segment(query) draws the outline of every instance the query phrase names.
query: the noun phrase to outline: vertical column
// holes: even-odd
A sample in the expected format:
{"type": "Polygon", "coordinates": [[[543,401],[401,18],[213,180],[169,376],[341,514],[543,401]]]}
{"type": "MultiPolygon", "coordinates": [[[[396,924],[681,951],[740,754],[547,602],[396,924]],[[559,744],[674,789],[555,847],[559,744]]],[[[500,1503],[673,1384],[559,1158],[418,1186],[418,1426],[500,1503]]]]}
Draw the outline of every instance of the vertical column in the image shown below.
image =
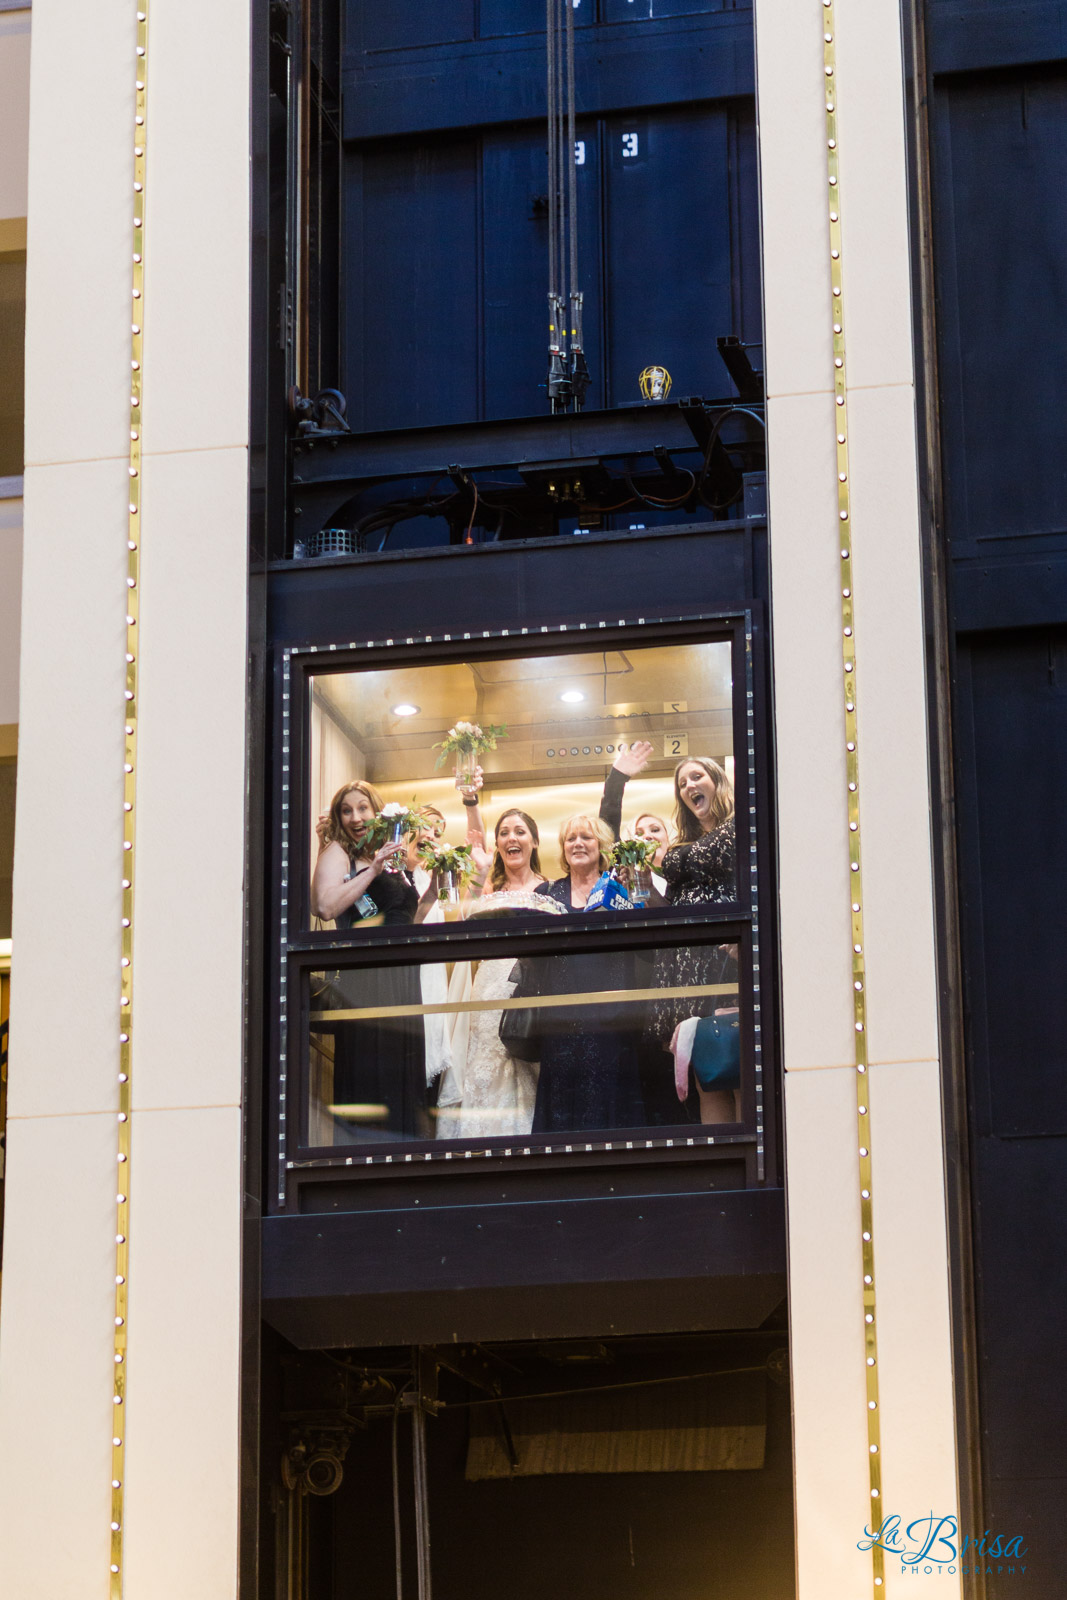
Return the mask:
{"type": "Polygon", "coordinates": [[[906,1573],[899,1554],[865,1549],[864,1528],[957,1511],[937,1028],[900,16],[895,0],[757,0],[757,60],[764,247],[786,1090],[786,1128],[799,1584],[802,1599],[952,1589],[948,1568],[906,1573]]]}
{"type": "Polygon", "coordinates": [[[54,0],[34,9],[28,254],[26,535],[5,1275],[0,1320],[0,1592],[53,1599],[230,1597],[236,1592],[238,1460],[248,356],[248,6],[158,5],[145,36],[146,0],[106,0],[89,8],[54,0]],[[135,1026],[120,1023],[120,998],[129,997],[135,1026]],[[116,1277],[127,1303],[115,1311],[116,1277]]]}
{"type": "Polygon", "coordinates": [[[141,568],[137,875],[134,950],[136,1020],[133,1085],[134,1174],[130,1258],[129,1415],[127,1421],[126,1600],[223,1600],[237,1589],[243,910],[246,680],[249,201],[249,7],[187,0],[179,7],[154,0],[149,49],[142,461],[144,536],[141,568]]]}

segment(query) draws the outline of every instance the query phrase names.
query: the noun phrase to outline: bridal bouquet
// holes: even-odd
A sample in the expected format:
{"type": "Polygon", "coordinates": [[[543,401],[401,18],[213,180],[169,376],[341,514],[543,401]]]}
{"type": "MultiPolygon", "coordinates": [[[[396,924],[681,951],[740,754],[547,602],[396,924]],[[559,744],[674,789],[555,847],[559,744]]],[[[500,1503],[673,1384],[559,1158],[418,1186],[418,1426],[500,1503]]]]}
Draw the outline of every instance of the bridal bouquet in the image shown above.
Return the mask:
{"type": "Polygon", "coordinates": [[[432,747],[440,751],[436,764],[439,769],[451,754],[456,758],[456,786],[462,789],[473,788],[474,771],[478,755],[497,746],[497,741],[507,737],[507,725],[488,725],[484,728],[476,723],[460,720],[448,732],[445,738],[432,747]]]}
{"type": "Polygon", "coordinates": [[[388,842],[400,842],[405,835],[414,835],[425,823],[424,813],[413,805],[409,807],[395,802],[390,802],[368,823],[364,837],[364,848],[372,853],[388,842]]]}
{"type": "Polygon", "coordinates": [[[626,886],[635,907],[645,907],[650,901],[653,887],[652,866],[658,844],[656,840],[631,839],[617,842],[612,853],[613,869],[618,877],[626,886]]]}
{"type": "Polygon", "coordinates": [[[632,839],[616,842],[612,854],[613,865],[620,868],[651,868],[658,845],[658,841],[651,839],[632,839]]]}
{"type": "Polygon", "coordinates": [[[456,902],[463,886],[475,868],[470,845],[451,846],[437,845],[427,840],[419,849],[420,861],[427,870],[438,875],[438,897],[439,901],[456,902]]]}

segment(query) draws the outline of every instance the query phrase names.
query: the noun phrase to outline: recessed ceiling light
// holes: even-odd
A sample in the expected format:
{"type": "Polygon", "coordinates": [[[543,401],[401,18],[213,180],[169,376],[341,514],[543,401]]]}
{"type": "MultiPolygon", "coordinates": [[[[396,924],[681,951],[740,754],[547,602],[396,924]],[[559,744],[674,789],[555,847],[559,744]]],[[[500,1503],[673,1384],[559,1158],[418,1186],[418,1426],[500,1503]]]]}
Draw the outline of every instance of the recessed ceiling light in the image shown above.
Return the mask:
{"type": "Polygon", "coordinates": [[[400,703],[392,708],[393,714],[399,717],[409,717],[418,714],[421,708],[416,705],[409,703],[400,703]]]}
{"type": "Polygon", "coordinates": [[[558,697],[560,701],[566,704],[578,704],[585,701],[586,695],[580,689],[569,689],[562,692],[558,697]]]}

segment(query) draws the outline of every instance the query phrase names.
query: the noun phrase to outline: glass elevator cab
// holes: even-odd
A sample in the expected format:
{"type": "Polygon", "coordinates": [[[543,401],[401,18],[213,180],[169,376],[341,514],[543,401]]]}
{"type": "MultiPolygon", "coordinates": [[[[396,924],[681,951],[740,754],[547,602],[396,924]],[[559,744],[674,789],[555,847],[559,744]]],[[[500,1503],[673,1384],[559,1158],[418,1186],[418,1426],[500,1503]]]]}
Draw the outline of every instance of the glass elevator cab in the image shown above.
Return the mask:
{"type": "Polygon", "coordinates": [[[578,1593],[793,1595],[784,1214],[780,1139],[765,466],[751,11],[706,0],[446,0],[440,4],[275,3],[261,83],[269,184],[262,185],[262,455],[258,497],[263,878],[254,888],[262,942],[261,1592],[310,1600],[430,1592],[578,1593]]]}

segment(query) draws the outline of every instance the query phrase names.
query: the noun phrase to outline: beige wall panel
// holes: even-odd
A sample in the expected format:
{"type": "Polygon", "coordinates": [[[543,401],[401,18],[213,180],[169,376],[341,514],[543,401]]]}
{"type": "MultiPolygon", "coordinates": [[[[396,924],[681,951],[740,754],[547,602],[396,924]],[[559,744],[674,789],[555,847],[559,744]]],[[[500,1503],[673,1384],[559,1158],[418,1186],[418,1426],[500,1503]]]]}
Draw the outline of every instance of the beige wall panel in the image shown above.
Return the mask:
{"type": "Polygon", "coordinates": [[[130,1254],[130,1326],[126,1520],[126,1600],[233,1600],[236,1590],[239,1462],[238,1437],[240,1266],[240,1112],[234,1108],[139,1113],[133,1121],[134,1186],[130,1254]]]}
{"type": "Polygon", "coordinates": [[[761,125],[773,116],[773,127],[761,147],[765,352],[768,394],[772,396],[830,390],[832,353],[829,320],[811,315],[812,306],[828,305],[830,297],[827,245],[824,112],[817,94],[810,89],[822,79],[821,0],[760,0],[755,14],[759,114],[761,125]],[[788,127],[787,142],[777,131],[788,127]]]}
{"type": "Polygon", "coordinates": [[[151,201],[145,273],[145,443],[151,452],[244,445],[248,437],[249,68],[249,23],[246,5],[219,5],[216,0],[185,0],[153,10],[151,23],[147,186],[151,201]],[[205,40],[217,70],[205,73],[205,40]]]}
{"type": "Polygon", "coordinates": [[[0,1594],[7,1600],[105,1600],[108,1578],[113,1374],[112,1345],[116,1125],[113,1116],[99,1115],[9,1121],[2,1316],[0,1323],[0,1594]]]}
{"type": "MultiPolygon", "coordinates": [[[[923,1066],[881,1068],[881,1096],[872,1106],[874,1230],[886,1508],[908,1514],[901,1497],[913,1496],[920,1516],[935,1499],[956,1506],[942,1161],[936,1083],[936,1026],[922,610],[914,429],[903,91],[897,0],[836,6],[840,187],[848,372],[863,864],[869,1048],[875,1061],[922,1060],[923,1066]],[[930,1222],[909,1266],[919,1210],[930,1222]],[[921,1401],[931,1406],[933,1439],[925,1440],[921,1401]],[[917,1132],[908,1117],[908,1103],[925,1121],[917,1132]]],[[[845,798],[840,565],[837,561],[833,406],[823,407],[816,432],[793,402],[775,401],[771,376],[769,474],[786,1083],[785,1119],[800,1600],[849,1600],[872,1593],[872,1556],[855,1548],[871,1517],[866,1436],[855,1069],[787,1071],[854,1060],[845,798]],[[804,924],[814,903],[819,937],[805,941],[804,924]],[[813,759],[805,773],[803,737],[810,726],[813,759]]],[[[828,268],[828,193],[821,4],[758,0],[757,28],[768,372],[774,374],[831,322],[828,274],[806,266],[809,238],[828,268]],[[794,204],[811,214],[797,224],[801,273],[791,282],[793,238],[786,221],[794,204]]],[[[830,346],[822,344],[810,387],[829,390],[833,372],[830,346]]]]}
{"type": "Polygon", "coordinates": [[[840,4],[836,9],[838,76],[841,90],[838,120],[845,303],[850,390],[880,384],[907,384],[913,380],[909,231],[900,7],[899,0],[878,0],[864,4],[840,4]]]}
{"type": "Polygon", "coordinates": [[[142,551],[137,900],[134,955],[137,1057],[134,1081],[135,1108],[239,1103],[241,1090],[246,637],[247,457],[244,449],[146,457],[143,475],[144,542],[142,551]]]}
{"type": "Polygon", "coordinates": [[[31,15],[28,9],[0,14],[0,219],[23,218],[27,212],[27,175],[28,153],[31,15]]]}
{"type": "Polygon", "coordinates": [[[24,616],[21,668],[21,710],[13,924],[16,980],[12,989],[10,1107],[14,1116],[112,1109],[116,1103],[120,953],[125,579],[126,469],[119,460],[27,469],[25,481],[24,616]]]}
{"type": "Polygon", "coordinates": [[[783,984],[784,1059],[787,1070],[851,1062],[853,1049],[844,732],[841,696],[842,668],[833,440],[834,409],[831,395],[780,398],[769,405],[770,512],[773,535],[772,572],[776,663],[789,665],[776,673],[776,762],[780,825],[778,845],[783,984]]]}
{"type": "MultiPolygon", "coordinates": [[[[870,1072],[875,1240],[884,1506],[906,1519],[955,1513],[957,1503],[949,1290],[946,1268],[947,1238],[943,1177],[943,1137],[938,1063],[930,1061],[878,1066],[870,1072]]],[[[891,1600],[911,1595],[947,1597],[959,1592],[959,1576],[902,1572],[900,1562],[887,1558],[886,1591],[891,1600]]]]}
{"type": "Polygon", "coordinates": [[[128,430],[135,9],[124,0],[95,0],[91,5],[43,4],[34,10],[31,79],[30,205],[28,218],[27,365],[25,460],[37,464],[121,456],[128,450],[128,430]]]}
{"type": "Polygon", "coordinates": [[[871,1061],[931,1060],[939,1054],[931,855],[922,582],[917,503],[913,390],[898,387],[863,391],[850,395],[851,458],[860,753],[861,809],[867,963],[868,1044],[871,1061]]]}
{"type": "Polygon", "coordinates": [[[791,1338],[796,1479],[798,1600],[850,1600],[870,1593],[871,1560],[855,1548],[869,1517],[860,1225],[856,1150],[855,1069],[842,1067],[787,1075],[785,1095],[791,1338]]]}
{"type": "Polygon", "coordinates": [[[310,859],[313,864],[318,854],[319,842],[315,829],[320,808],[326,811],[333,796],[342,784],[363,776],[364,762],[361,754],[331,716],[325,715],[320,704],[313,701],[310,732],[312,789],[310,824],[310,859]]]}
{"type": "Polygon", "coordinates": [[[23,503],[20,499],[0,499],[0,725],[17,723],[19,714],[19,648],[21,625],[21,592],[23,503]]]}

